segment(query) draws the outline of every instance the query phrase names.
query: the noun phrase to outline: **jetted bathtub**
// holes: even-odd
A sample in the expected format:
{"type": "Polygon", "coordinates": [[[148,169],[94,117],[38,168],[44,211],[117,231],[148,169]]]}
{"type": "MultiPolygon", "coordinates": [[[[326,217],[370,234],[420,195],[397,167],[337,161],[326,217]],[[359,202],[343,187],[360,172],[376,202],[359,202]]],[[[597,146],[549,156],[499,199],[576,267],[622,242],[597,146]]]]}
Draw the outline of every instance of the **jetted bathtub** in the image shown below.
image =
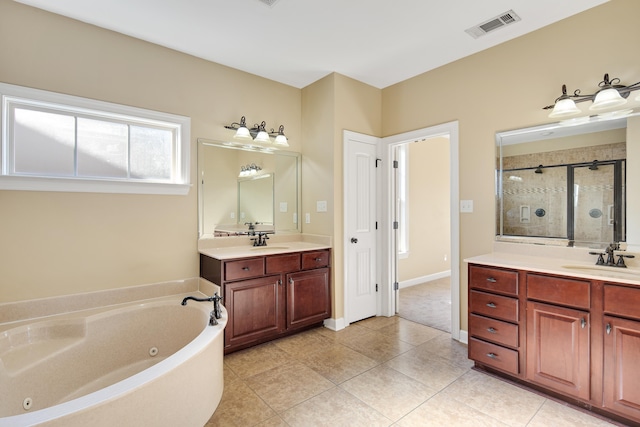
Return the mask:
{"type": "Polygon", "coordinates": [[[212,303],[190,301],[185,307],[180,304],[185,295],[172,296],[49,317],[31,322],[18,322],[0,329],[0,427],[12,427],[38,425],[55,426],[186,426],[201,427],[206,423],[220,402],[223,389],[223,330],[226,324],[227,314],[223,307],[219,325],[208,326],[212,303]]]}

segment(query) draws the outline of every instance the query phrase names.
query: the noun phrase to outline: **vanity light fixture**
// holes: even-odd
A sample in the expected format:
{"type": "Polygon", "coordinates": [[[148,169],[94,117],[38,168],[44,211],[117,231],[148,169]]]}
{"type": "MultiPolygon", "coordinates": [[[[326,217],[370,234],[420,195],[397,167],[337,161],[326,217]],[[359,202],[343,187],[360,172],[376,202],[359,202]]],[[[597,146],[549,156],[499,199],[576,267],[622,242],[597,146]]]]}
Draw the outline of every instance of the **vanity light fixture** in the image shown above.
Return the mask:
{"type": "MultiPolygon", "coordinates": [[[[592,94],[581,94],[580,89],[576,89],[572,95],[567,94],[567,90],[566,85],[562,85],[562,95],[555,100],[553,105],[544,106],[543,109],[553,109],[549,116],[550,118],[562,118],[580,114],[581,110],[577,108],[576,103],[588,101],[592,101],[592,105],[588,109],[592,111],[598,111],[622,105],[626,103],[631,91],[640,90],[640,82],[635,83],[627,86],[620,84],[620,78],[609,79],[609,74],[605,74],[603,79],[598,85],[600,89],[592,94]]],[[[640,102],[640,95],[634,99],[640,102]]]]}
{"type": "Polygon", "coordinates": [[[287,138],[284,133],[284,126],[280,125],[277,131],[272,128],[269,132],[266,129],[266,122],[262,121],[260,124],[256,124],[252,127],[247,126],[245,116],[242,116],[240,122],[234,122],[229,125],[223,126],[227,129],[234,130],[235,132],[234,139],[245,141],[251,141],[265,145],[272,144],[282,147],[288,147],[287,138]],[[276,139],[274,141],[270,140],[272,136],[276,139]]]}
{"type": "Polygon", "coordinates": [[[240,172],[238,176],[240,178],[248,177],[257,175],[262,169],[262,168],[253,163],[249,164],[245,165],[247,166],[241,166],[241,168],[240,172]]]}

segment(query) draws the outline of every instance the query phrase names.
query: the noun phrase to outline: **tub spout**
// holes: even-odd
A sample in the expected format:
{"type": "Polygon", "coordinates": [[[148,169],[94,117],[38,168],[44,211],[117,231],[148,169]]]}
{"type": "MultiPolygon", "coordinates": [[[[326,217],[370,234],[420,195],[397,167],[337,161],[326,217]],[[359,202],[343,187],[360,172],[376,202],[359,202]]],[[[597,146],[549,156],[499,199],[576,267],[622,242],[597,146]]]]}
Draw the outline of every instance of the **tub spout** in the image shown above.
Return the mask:
{"type": "Polygon", "coordinates": [[[188,300],[192,300],[200,302],[206,302],[213,301],[213,309],[210,314],[210,318],[209,325],[218,325],[217,319],[221,319],[221,313],[220,302],[223,298],[219,296],[216,291],[212,297],[202,298],[198,298],[191,296],[186,297],[182,300],[181,305],[186,306],[188,300]]]}

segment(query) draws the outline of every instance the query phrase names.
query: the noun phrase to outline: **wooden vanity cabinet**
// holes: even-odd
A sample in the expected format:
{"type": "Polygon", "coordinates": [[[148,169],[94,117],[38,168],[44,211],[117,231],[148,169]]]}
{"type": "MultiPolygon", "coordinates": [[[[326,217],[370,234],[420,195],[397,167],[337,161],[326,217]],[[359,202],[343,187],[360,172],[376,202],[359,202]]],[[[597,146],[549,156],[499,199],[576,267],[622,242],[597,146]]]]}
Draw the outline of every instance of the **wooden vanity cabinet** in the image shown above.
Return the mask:
{"type": "Polygon", "coordinates": [[[571,396],[586,400],[590,400],[590,281],[575,280],[529,273],[527,277],[527,337],[526,378],[531,381],[571,396]]]}
{"type": "Polygon", "coordinates": [[[521,372],[520,349],[520,314],[518,294],[518,271],[479,266],[469,266],[469,358],[488,366],[518,376],[521,372]]]}
{"type": "Polygon", "coordinates": [[[251,257],[227,260],[220,260],[201,254],[200,261],[200,276],[220,286],[224,304],[229,316],[225,332],[225,354],[296,332],[315,325],[319,325],[331,315],[330,280],[330,249],[251,257]]]}
{"type": "Polygon", "coordinates": [[[604,394],[604,407],[629,418],[640,421],[640,289],[611,284],[605,284],[604,289],[604,376],[603,380],[604,394]]]}
{"type": "Polygon", "coordinates": [[[475,361],[477,368],[488,370],[604,415],[626,424],[640,425],[640,286],[520,270],[469,264],[469,358],[475,361]]]}

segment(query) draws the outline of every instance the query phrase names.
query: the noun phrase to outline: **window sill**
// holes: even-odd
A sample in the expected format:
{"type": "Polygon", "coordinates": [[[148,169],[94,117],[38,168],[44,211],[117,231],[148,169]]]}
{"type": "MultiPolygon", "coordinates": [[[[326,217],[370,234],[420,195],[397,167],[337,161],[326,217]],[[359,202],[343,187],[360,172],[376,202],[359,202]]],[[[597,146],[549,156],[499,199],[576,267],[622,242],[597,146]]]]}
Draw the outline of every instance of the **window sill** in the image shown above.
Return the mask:
{"type": "Polygon", "coordinates": [[[192,184],[161,183],[149,182],[116,181],[92,179],[37,177],[0,176],[0,190],[37,191],[70,192],[111,193],[134,194],[167,195],[188,195],[192,184]]]}

